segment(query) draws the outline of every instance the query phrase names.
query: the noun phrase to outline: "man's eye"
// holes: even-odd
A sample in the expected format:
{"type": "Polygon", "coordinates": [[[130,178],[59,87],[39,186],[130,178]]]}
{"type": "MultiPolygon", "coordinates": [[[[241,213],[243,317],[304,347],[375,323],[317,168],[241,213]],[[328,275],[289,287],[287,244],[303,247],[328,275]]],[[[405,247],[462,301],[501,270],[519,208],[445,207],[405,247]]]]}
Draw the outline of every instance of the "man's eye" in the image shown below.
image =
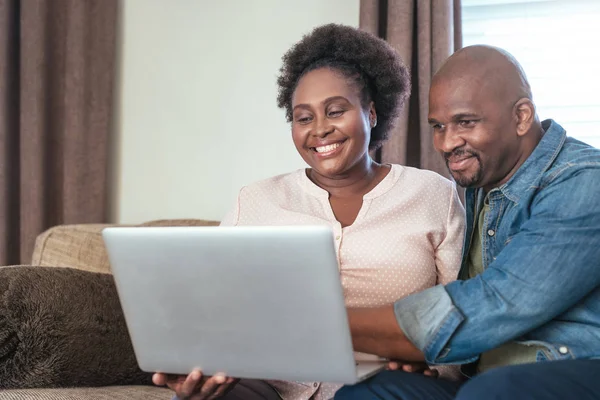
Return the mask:
{"type": "Polygon", "coordinates": [[[472,127],[475,123],[477,121],[473,120],[460,120],[459,123],[460,126],[465,128],[472,127]]]}
{"type": "Polygon", "coordinates": [[[432,124],[431,126],[435,132],[436,131],[441,130],[443,128],[442,124],[435,123],[437,124],[432,124]]]}

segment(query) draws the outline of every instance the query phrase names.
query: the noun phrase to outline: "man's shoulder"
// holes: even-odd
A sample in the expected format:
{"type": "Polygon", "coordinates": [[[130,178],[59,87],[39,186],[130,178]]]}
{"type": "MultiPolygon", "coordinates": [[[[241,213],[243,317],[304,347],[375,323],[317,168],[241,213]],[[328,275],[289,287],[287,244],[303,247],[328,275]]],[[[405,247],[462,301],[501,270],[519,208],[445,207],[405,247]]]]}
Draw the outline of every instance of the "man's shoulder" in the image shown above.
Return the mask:
{"type": "Polygon", "coordinates": [[[576,139],[568,136],[552,164],[543,174],[543,182],[547,184],[559,178],[569,177],[579,175],[582,171],[589,170],[592,174],[600,173],[600,149],[596,148],[576,139]]]}
{"type": "Polygon", "coordinates": [[[547,189],[553,188],[553,198],[557,193],[554,189],[558,189],[560,193],[569,192],[562,195],[566,201],[574,195],[581,195],[592,191],[591,186],[600,190],[600,165],[600,150],[574,138],[566,136],[566,131],[557,124],[553,124],[530,157],[509,182],[502,190],[505,195],[514,202],[528,204],[540,195],[548,193],[547,189]]]}
{"type": "Polygon", "coordinates": [[[567,137],[557,157],[557,161],[564,164],[566,163],[582,165],[593,164],[597,165],[600,164],[600,149],[594,147],[588,144],[571,137],[567,137]]]}

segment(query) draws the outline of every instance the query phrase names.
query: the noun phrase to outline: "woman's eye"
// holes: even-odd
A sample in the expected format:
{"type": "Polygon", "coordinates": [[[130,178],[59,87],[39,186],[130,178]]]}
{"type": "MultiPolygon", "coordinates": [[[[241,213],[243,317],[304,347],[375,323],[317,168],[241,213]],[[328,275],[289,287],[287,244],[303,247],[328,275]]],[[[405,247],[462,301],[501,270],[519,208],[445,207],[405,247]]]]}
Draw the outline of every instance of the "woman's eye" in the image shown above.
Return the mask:
{"type": "Polygon", "coordinates": [[[300,123],[301,124],[306,124],[308,123],[313,119],[309,116],[300,116],[295,118],[296,122],[300,123]]]}
{"type": "Polygon", "coordinates": [[[344,112],[344,110],[338,109],[334,110],[330,110],[328,114],[329,117],[336,117],[341,116],[344,112]]]}

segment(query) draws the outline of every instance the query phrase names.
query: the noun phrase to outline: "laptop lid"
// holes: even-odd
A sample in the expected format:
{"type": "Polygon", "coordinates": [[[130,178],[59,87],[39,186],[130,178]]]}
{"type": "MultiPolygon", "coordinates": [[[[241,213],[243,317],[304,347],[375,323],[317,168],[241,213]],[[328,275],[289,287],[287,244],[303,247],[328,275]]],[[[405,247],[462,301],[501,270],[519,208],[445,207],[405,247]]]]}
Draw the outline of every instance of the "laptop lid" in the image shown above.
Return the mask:
{"type": "Polygon", "coordinates": [[[196,367],[208,374],[223,372],[230,376],[247,378],[354,383],[357,377],[332,230],[323,226],[295,226],[291,227],[126,227],[106,228],[103,233],[112,270],[137,359],[142,370],[186,374],[196,367]]]}

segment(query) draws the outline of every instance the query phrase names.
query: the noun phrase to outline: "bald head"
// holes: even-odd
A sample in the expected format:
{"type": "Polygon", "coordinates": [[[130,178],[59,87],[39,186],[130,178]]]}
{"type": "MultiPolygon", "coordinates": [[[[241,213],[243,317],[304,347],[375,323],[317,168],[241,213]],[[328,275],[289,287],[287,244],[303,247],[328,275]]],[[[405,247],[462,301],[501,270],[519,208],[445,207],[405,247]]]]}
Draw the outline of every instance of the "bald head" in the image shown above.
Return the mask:
{"type": "Polygon", "coordinates": [[[489,96],[493,96],[498,100],[502,99],[509,102],[515,102],[522,97],[532,100],[531,88],[522,67],[512,55],[504,50],[491,46],[475,45],[461,49],[448,58],[433,78],[432,84],[443,82],[447,80],[456,81],[461,81],[466,84],[477,86],[479,90],[484,90],[489,96]]]}

